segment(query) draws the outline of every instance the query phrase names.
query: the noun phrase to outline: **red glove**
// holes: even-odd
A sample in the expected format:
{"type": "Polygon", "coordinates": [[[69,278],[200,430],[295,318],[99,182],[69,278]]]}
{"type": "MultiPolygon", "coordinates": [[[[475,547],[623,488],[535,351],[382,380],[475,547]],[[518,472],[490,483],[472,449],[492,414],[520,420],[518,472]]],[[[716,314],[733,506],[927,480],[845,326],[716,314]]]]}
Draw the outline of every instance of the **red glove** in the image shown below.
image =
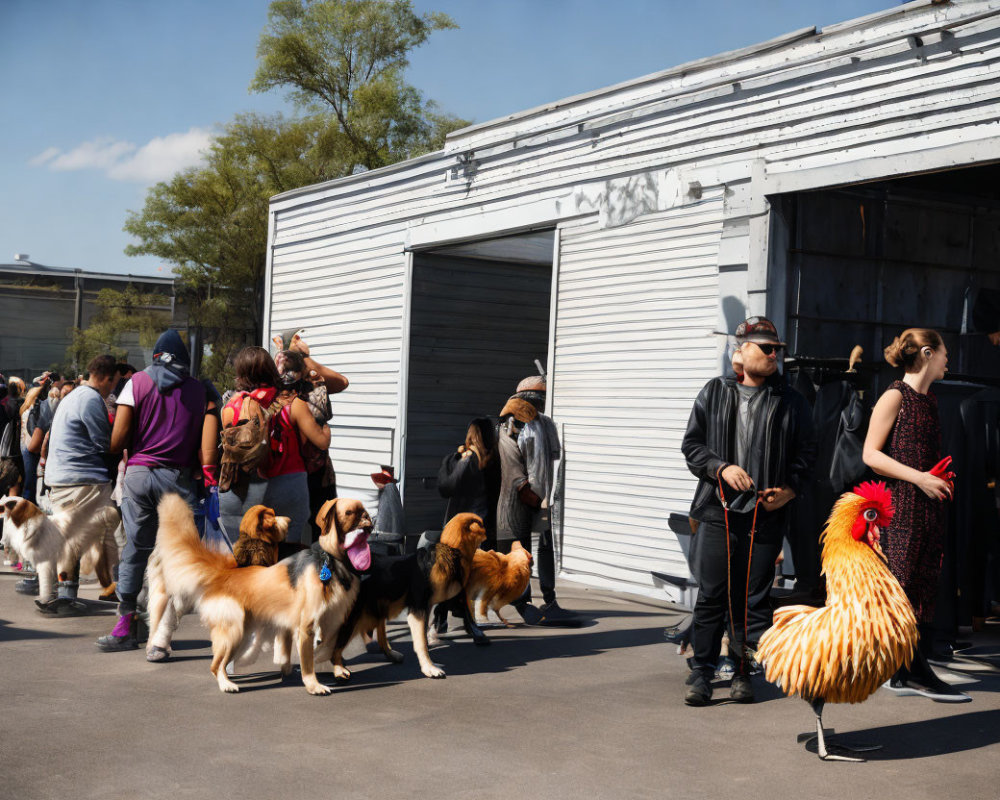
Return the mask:
{"type": "Polygon", "coordinates": [[[519,499],[524,504],[532,508],[540,508],[542,503],[541,499],[530,487],[529,483],[524,483],[518,490],[519,499]]]}
{"type": "Polygon", "coordinates": [[[929,470],[929,473],[947,482],[952,494],[954,493],[954,479],[956,476],[954,472],[949,471],[950,464],[952,463],[952,456],[947,456],[929,470]]]}
{"type": "Polygon", "coordinates": [[[218,485],[218,469],[217,465],[202,465],[202,473],[205,487],[208,488],[218,485]]]}

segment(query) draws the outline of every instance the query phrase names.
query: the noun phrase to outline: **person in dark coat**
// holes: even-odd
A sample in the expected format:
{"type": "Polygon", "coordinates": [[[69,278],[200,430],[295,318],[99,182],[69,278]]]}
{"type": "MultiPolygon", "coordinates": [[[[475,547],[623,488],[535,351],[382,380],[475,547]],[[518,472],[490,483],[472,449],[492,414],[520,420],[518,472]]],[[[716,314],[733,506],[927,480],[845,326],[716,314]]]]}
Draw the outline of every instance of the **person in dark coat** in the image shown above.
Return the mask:
{"type": "Polygon", "coordinates": [[[438,472],[438,488],[441,496],[448,499],[444,520],[445,525],[459,513],[474,513],[483,519],[488,534],[481,549],[495,549],[497,540],[496,515],[497,503],[500,492],[500,465],[497,450],[496,421],[486,417],[478,417],[471,421],[463,444],[444,458],[438,472]]]}
{"type": "Polygon", "coordinates": [[[709,703],[726,616],[731,618],[730,643],[737,665],[729,694],[739,702],[753,702],[747,649],[771,624],[769,597],[775,562],[782,544],[784,510],[809,480],[817,449],[811,412],[804,398],[788,386],[778,371],[778,356],[784,347],[771,320],[754,316],[739,324],[735,333],[745,372],[741,383],[734,376],[718,377],[706,384],[696,399],[681,447],[690,470],[699,479],[689,515],[699,522],[696,574],[700,590],[693,615],[692,640],[694,656],[685,702],[698,707],[709,703]]]}

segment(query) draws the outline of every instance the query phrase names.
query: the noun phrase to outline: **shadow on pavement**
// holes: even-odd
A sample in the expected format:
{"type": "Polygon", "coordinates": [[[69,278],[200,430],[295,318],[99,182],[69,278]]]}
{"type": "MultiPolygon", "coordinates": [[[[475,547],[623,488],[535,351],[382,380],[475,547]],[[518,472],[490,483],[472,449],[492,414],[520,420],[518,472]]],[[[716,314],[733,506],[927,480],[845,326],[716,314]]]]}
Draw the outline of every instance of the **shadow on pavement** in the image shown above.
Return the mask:
{"type": "MultiPolygon", "coordinates": [[[[881,744],[884,749],[865,754],[868,760],[888,761],[924,758],[979,749],[1000,743],[1000,710],[993,709],[861,730],[845,732],[827,740],[833,744],[842,741],[846,744],[881,744]]],[[[815,742],[806,745],[810,752],[816,752],[815,742]]],[[[810,712],[803,702],[805,713],[810,712]]]]}
{"type": "MultiPolygon", "coordinates": [[[[435,661],[444,660],[442,665],[449,674],[460,675],[506,671],[534,662],[557,658],[577,658],[597,655],[610,650],[662,643],[662,632],[659,627],[622,630],[564,629],[531,628],[532,635],[504,636],[503,629],[490,633],[491,645],[487,647],[476,647],[468,637],[443,640],[443,644],[433,647],[430,654],[435,661]]],[[[412,646],[402,650],[410,660],[412,651],[412,646]]]]}
{"type": "Polygon", "coordinates": [[[77,634],[62,633],[58,632],[41,630],[12,627],[9,620],[0,619],[0,642],[9,642],[23,640],[34,640],[68,638],[75,638],[77,634]]]}

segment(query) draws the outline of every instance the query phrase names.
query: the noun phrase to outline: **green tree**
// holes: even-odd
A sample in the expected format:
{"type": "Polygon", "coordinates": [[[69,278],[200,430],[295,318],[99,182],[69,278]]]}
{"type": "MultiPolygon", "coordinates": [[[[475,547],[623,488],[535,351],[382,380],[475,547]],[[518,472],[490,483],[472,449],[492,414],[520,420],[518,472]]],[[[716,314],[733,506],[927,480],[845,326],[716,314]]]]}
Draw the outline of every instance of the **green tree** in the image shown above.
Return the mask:
{"type": "Polygon", "coordinates": [[[210,351],[201,373],[225,384],[232,355],[244,344],[262,342],[267,225],[270,196],[296,188],[389,164],[442,147],[446,133],[470,123],[440,112],[402,79],[409,52],[436,30],[455,27],[445,14],[415,15],[408,0],[275,0],[258,49],[259,68],[251,89],[288,88],[301,113],[295,118],[243,114],[226,124],[211,146],[202,167],[189,169],[149,189],[143,209],[129,214],[124,227],[138,242],[125,248],[128,255],[155,255],[174,266],[177,296],[189,309],[191,327],[199,328],[210,351]]]}
{"type": "Polygon", "coordinates": [[[410,0],[276,0],[270,5],[269,22],[258,44],[258,70],[250,86],[252,92],[286,88],[289,98],[303,107],[333,114],[336,124],[330,136],[343,139],[339,149],[351,154],[352,168],[374,169],[441,148],[447,133],[470,124],[465,120],[438,112],[435,103],[425,101],[420,91],[403,80],[410,51],[423,44],[434,31],[456,28],[454,21],[443,13],[415,14],[410,0]]]}
{"type": "Polygon", "coordinates": [[[331,177],[341,168],[342,160],[327,136],[328,127],[320,116],[289,120],[279,116],[264,117],[246,114],[229,123],[211,145],[204,167],[189,169],[149,189],[143,211],[130,213],[124,228],[139,241],[126,249],[127,255],[152,254],[174,265],[177,297],[189,308],[189,325],[200,329],[212,352],[202,367],[205,375],[217,380],[225,378],[225,364],[239,347],[262,340],[263,276],[265,267],[268,201],[274,194],[331,177]]]}
{"type": "Polygon", "coordinates": [[[147,348],[153,347],[159,334],[169,326],[172,318],[168,310],[171,302],[168,296],[155,293],[143,293],[130,284],[122,291],[106,288],[99,291],[95,301],[99,309],[85,330],[73,329],[73,342],[67,352],[67,360],[81,370],[95,356],[108,353],[120,360],[127,358],[128,350],[123,341],[129,335],[137,335],[140,345],[147,348]]]}

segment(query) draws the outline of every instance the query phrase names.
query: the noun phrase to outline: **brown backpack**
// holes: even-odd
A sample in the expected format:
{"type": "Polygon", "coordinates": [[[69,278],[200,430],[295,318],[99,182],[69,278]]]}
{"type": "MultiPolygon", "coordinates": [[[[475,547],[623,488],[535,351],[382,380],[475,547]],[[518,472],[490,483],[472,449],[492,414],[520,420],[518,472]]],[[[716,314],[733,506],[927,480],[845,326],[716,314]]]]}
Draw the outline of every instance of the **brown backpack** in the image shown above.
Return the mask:
{"type": "Polygon", "coordinates": [[[232,426],[226,428],[221,432],[222,452],[220,461],[219,492],[229,491],[239,485],[244,491],[250,475],[265,464],[271,452],[271,420],[286,404],[278,397],[265,409],[247,393],[244,397],[239,417],[232,426]]]}

